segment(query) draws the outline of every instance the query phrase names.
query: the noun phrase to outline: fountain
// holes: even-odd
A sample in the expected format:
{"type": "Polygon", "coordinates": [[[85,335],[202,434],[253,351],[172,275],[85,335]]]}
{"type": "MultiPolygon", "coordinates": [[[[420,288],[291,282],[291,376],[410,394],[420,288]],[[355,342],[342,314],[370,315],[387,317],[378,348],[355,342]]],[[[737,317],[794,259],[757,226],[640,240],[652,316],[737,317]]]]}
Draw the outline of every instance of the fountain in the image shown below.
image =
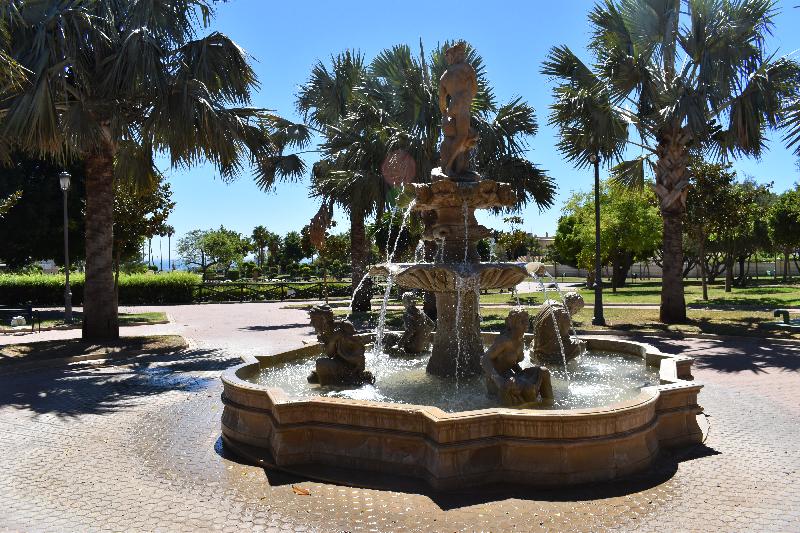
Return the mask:
{"type": "Polygon", "coordinates": [[[448,67],[440,82],[444,138],[441,147],[441,166],[433,170],[430,183],[405,185],[404,223],[412,211],[421,212],[426,223],[423,239],[438,244],[432,263],[394,264],[392,250],[385,263],[370,268],[370,276],[388,279],[376,332],[358,335],[346,321],[334,319],[329,307],[311,311],[320,343],[273,355],[257,357],[224,372],[222,435],[226,447],[241,457],[258,464],[344,483],[356,483],[353,471],[385,474],[422,479],[440,490],[497,482],[555,486],[613,479],[648,468],[661,449],[695,444],[703,438],[695,417],[702,411],[696,400],[702,386],[692,381],[690,357],[665,354],[640,343],[602,338],[578,338],[570,318],[583,301],[558,289],[560,301],[546,300],[534,321],[534,335],[528,334],[529,313],[518,307],[510,312],[503,333],[485,333],[480,330],[479,297],[480,289],[514,288],[530,274],[544,287],[545,268],[538,264],[480,263],[475,243],[490,232],[476,221],[475,209],[513,206],[516,199],[510,185],[483,178],[470,167],[468,153],[478,139],[469,125],[469,105],[475,93],[475,73],[464,60],[463,43],[447,50],[448,67]],[[386,332],[386,312],[391,288],[392,284],[435,293],[438,314],[430,350],[426,350],[432,324],[413,304],[412,294],[404,295],[406,332],[386,332]],[[524,358],[525,343],[533,345],[531,359],[524,358]],[[404,351],[404,357],[389,357],[393,350],[404,351]]]}

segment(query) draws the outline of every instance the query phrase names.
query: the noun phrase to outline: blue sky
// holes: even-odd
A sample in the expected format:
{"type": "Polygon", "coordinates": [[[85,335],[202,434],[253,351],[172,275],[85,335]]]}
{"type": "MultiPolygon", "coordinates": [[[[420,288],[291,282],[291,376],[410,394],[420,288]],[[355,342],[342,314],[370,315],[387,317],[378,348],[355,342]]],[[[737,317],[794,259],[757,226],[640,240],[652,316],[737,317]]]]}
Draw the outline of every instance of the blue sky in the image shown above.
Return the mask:
{"type": "MultiPolygon", "coordinates": [[[[416,48],[421,37],[427,50],[447,39],[466,39],[484,57],[487,73],[500,103],[520,95],[536,109],[541,131],[530,143],[528,157],[555,177],[559,190],[554,207],[542,212],[532,205],[521,212],[527,230],[541,235],[554,232],[564,202],[572,190],[589,190],[591,177],[588,171],[577,171],[564,161],[555,148],[556,132],[546,124],[552,84],[538,70],[551,45],[566,44],[588,61],[585,49],[588,33],[587,14],[593,3],[587,0],[480,2],[469,0],[457,2],[408,1],[400,2],[351,1],[271,2],[262,0],[232,0],[219,6],[213,28],[230,36],[252,56],[261,85],[253,104],[272,109],[289,118],[299,120],[293,104],[298,85],[304,83],[317,59],[327,60],[330,55],[349,48],[361,50],[369,60],[386,47],[404,42],[416,48]]],[[[259,223],[280,234],[302,228],[318,209],[318,201],[308,198],[308,179],[279,185],[270,193],[261,192],[246,173],[232,184],[224,184],[211,166],[199,166],[189,170],[166,170],[177,206],[169,219],[179,236],[193,229],[223,225],[247,235],[259,223]]],[[[752,176],[759,182],[775,182],[774,190],[783,191],[798,180],[796,160],[776,135],[761,160],[744,159],[734,162],[739,174],[752,176]]],[[[796,0],[782,1],[773,36],[768,46],[782,54],[795,54],[800,47],[800,9],[793,8],[796,0]]],[[[485,214],[478,219],[490,227],[503,228],[502,220],[485,214]]],[[[347,219],[338,212],[339,229],[348,228],[347,219]]],[[[314,160],[314,154],[308,156],[309,167],[314,160]]]]}

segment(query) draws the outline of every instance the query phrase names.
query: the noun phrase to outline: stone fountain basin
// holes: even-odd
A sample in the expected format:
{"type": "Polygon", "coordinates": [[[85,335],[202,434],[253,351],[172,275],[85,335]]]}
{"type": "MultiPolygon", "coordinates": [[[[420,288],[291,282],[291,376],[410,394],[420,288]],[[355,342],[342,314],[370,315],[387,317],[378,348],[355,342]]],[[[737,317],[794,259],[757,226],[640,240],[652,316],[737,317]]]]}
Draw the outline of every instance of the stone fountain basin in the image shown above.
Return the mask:
{"type": "Polygon", "coordinates": [[[437,264],[405,264],[382,264],[374,266],[370,269],[370,276],[385,276],[392,275],[396,283],[404,288],[419,289],[434,292],[455,292],[457,288],[457,280],[466,278],[477,277],[481,289],[497,289],[514,287],[530,276],[524,266],[514,263],[437,264]]]}
{"type": "MultiPolygon", "coordinates": [[[[683,447],[703,440],[696,416],[702,411],[696,400],[702,385],[692,381],[690,357],[663,354],[649,346],[635,342],[588,337],[588,348],[594,350],[637,355],[652,365],[659,365],[661,385],[642,388],[639,395],[628,401],[593,409],[539,411],[501,408],[448,413],[434,407],[326,397],[291,400],[281,388],[269,388],[245,381],[263,368],[318,354],[321,346],[312,345],[270,356],[260,356],[223,372],[223,394],[222,437],[227,449],[247,460],[264,466],[272,466],[309,476],[330,479],[330,472],[355,471],[422,479],[439,491],[495,483],[516,483],[543,487],[562,486],[615,479],[649,468],[661,449],[683,447]]],[[[333,481],[350,484],[355,477],[346,475],[333,481]]],[[[487,341],[497,334],[484,334],[487,341]]]]}

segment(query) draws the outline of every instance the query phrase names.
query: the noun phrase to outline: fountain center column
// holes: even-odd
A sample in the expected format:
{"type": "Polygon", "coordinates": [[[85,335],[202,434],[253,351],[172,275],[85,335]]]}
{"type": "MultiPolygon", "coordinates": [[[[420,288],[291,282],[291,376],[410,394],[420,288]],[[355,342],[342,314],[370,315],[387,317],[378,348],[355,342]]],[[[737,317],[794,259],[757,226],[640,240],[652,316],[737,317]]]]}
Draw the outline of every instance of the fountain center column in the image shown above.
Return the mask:
{"type": "MultiPolygon", "coordinates": [[[[480,330],[479,304],[477,291],[467,285],[459,292],[454,291],[436,292],[437,315],[437,326],[433,342],[432,353],[427,366],[427,372],[440,377],[467,376],[475,375],[481,373],[480,358],[484,350],[480,330]]],[[[476,278],[468,281],[478,282],[476,278]]]]}

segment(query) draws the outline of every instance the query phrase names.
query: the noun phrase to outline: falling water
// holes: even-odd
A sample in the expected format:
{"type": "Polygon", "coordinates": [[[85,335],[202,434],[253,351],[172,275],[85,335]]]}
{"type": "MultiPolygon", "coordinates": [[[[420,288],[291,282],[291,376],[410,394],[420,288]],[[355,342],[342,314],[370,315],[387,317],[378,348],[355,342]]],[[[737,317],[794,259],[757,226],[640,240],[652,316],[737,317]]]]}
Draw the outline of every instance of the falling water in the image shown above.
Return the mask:
{"type": "Polygon", "coordinates": [[[469,242],[469,224],[468,220],[469,214],[468,205],[465,199],[462,204],[462,208],[464,219],[464,252],[463,263],[467,264],[468,260],[469,242]]]}
{"type": "Polygon", "coordinates": [[[455,364],[455,382],[456,390],[458,390],[459,382],[459,364],[461,357],[462,339],[462,335],[461,331],[462,327],[462,322],[461,318],[462,312],[462,297],[464,290],[464,278],[456,272],[455,286],[456,292],[456,310],[455,319],[456,329],[455,327],[457,350],[455,364]]]}
{"type": "MultiPolygon", "coordinates": [[[[548,306],[555,331],[555,335],[557,340],[562,358],[565,376],[568,383],[570,382],[570,377],[567,368],[567,364],[564,346],[563,343],[557,321],[552,305],[548,306]]],[[[539,283],[543,294],[544,305],[547,305],[547,291],[544,282],[535,273],[531,273],[534,280],[539,283]]]]}
{"type": "Polygon", "coordinates": [[[520,302],[519,293],[516,286],[515,286],[511,288],[512,297],[513,296],[514,297],[516,302],[516,306],[519,307],[521,306],[520,302]]]}
{"type": "Polygon", "coordinates": [[[387,262],[392,263],[396,253],[399,240],[407,222],[409,218],[411,211],[415,204],[417,200],[412,200],[407,207],[403,214],[400,227],[396,236],[393,247],[390,254],[387,257],[387,262]]]}
{"type": "Polygon", "coordinates": [[[570,332],[572,336],[575,340],[578,340],[577,332],[576,332],[571,314],[565,300],[564,294],[559,285],[557,281],[549,272],[545,270],[545,274],[549,281],[552,283],[559,294],[562,303],[569,319],[570,327],[570,332]]]}
{"type": "Polygon", "coordinates": [[[438,247],[435,254],[434,262],[439,263],[444,263],[445,242],[445,238],[440,238],[442,239],[437,239],[438,243],[438,247]]]}
{"type": "Polygon", "coordinates": [[[391,259],[392,251],[389,246],[389,242],[388,241],[391,235],[391,230],[395,216],[399,208],[399,204],[395,204],[394,208],[390,214],[389,225],[389,231],[387,239],[386,260],[387,263],[391,263],[391,259]]]}
{"type": "Polygon", "coordinates": [[[352,311],[353,303],[354,300],[361,288],[364,283],[369,276],[369,273],[366,273],[362,278],[356,287],[356,288],[353,292],[351,297],[350,306],[351,311],[352,311]]]}
{"type": "Polygon", "coordinates": [[[383,348],[383,341],[385,329],[386,313],[389,298],[393,284],[393,274],[391,271],[386,278],[386,286],[378,322],[375,334],[375,340],[373,346],[373,363],[378,360],[383,348]]]}
{"type": "Polygon", "coordinates": [[[420,239],[415,249],[414,262],[418,264],[424,262],[424,240],[420,239]]]}

